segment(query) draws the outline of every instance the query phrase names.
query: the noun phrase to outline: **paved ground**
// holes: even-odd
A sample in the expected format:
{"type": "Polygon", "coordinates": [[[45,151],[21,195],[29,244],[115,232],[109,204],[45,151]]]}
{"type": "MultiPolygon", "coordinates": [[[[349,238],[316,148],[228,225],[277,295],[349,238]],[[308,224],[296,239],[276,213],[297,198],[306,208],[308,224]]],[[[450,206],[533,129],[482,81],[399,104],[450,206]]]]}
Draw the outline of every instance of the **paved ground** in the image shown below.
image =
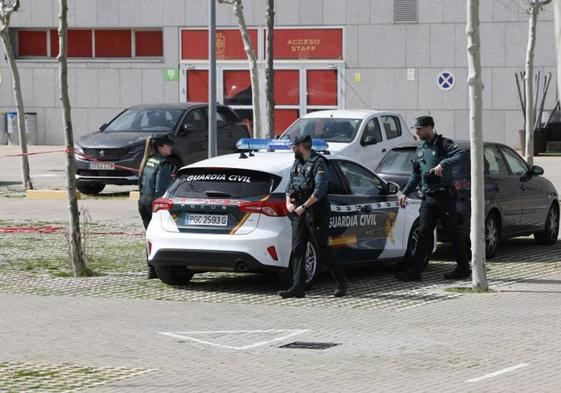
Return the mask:
{"type": "MultiPolygon", "coordinates": [[[[53,228],[67,219],[64,201],[29,201],[17,196],[18,167],[14,158],[0,161],[0,207],[0,226],[25,226],[41,221],[51,229],[42,233],[0,233],[0,392],[39,391],[164,392],[285,392],[290,391],[331,392],[558,392],[560,387],[561,347],[557,328],[561,323],[561,244],[549,247],[535,247],[531,238],[513,239],[503,246],[498,257],[489,263],[489,275],[494,292],[483,294],[463,294],[446,290],[451,287],[468,286],[469,282],[447,283],[440,277],[450,266],[450,247],[440,247],[422,283],[399,283],[391,277],[391,265],[350,272],[352,293],[344,299],[331,298],[332,282],[325,276],[306,299],[282,300],[276,296],[273,279],[257,275],[207,274],[196,276],[191,286],[170,288],[154,280],[144,280],[141,229],[135,202],[117,198],[81,201],[92,216],[91,252],[104,276],[81,279],[61,277],[66,247],[64,233],[53,228]],[[335,345],[326,349],[295,349],[282,347],[297,342],[335,345]]],[[[63,160],[56,155],[32,157],[36,187],[64,187],[63,160]]],[[[561,188],[561,158],[537,158],[536,162],[546,168],[546,176],[561,188]]],[[[0,156],[7,154],[8,147],[0,147],[0,156]]]]}

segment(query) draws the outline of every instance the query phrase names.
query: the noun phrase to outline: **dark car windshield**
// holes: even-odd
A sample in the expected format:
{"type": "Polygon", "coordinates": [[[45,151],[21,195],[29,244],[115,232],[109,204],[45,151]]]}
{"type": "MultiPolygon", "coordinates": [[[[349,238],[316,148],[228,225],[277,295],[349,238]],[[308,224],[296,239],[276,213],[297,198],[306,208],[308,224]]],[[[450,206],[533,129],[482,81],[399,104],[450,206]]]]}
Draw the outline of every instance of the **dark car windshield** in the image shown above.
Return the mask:
{"type": "Polygon", "coordinates": [[[280,177],[270,174],[258,171],[237,169],[219,168],[194,168],[182,170],[168,191],[168,197],[173,198],[240,198],[261,197],[269,194],[278,184],[280,177]]]}
{"type": "Polygon", "coordinates": [[[301,118],[288,128],[282,136],[282,139],[293,139],[298,136],[310,135],[315,139],[323,139],[329,142],[336,142],[347,143],[352,141],[355,137],[362,121],[361,119],[322,118],[301,118]]]}
{"type": "MultiPolygon", "coordinates": [[[[376,173],[385,174],[398,174],[402,175],[411,174],[412,170],[412,163],[415,159],[416,148],[396,148],[387,153],[379,164],[375,171],[376,173]]],[[[457,180],[469,179],[470,175],[469,159],[463,161],[460,165],[453,166],[453,177],[457,180]]]]}
{"type": "Polygon", "coordinates": [[[181,116],[184,111],[180,109],[150,108],[131,108],[126,110],[113,120],[104,130],[106,132],[124,132],[129,131],[140,132],[144,131],[148,132],[159,131],[173,131],[181,116]]]}

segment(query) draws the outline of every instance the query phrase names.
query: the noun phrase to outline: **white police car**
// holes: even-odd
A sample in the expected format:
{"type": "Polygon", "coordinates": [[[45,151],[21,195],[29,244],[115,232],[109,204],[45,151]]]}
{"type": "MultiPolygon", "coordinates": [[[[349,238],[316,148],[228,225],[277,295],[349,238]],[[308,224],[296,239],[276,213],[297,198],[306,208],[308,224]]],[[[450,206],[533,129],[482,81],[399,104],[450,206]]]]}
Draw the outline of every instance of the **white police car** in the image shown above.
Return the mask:
{"type": "MultiPolygon", "coordinates": [[[[159,277],[163,282],[172,285],[186,284],[196,272],[211,271],[254,272],[275,272],[285,279],[290,276],[291,228],[285,205],[285,192],[294,158],[289,149],[288,141],[276,140],[242,139],[237,143],[242,153],[221,156],[198,162],[182,168],[164,196],[153,203],[153,216],[146,234],[148,253],[148,263],[154,266],[159,277]]],[[[398,185],[386,182],[354,160],[337,155],[325,154],[329,167],[329,198],[331,206],[329,230],[329,243],[339,261],[345,266],[370,263],[382,260],[402,260],[410,255],[415,246],[419,201],[411,200],[406,208],[398,208],[398,185]]],[[[312,283],[321,271],[315,246],[309,242],[306,256],[307,262],[308,284],[312,283]]],[[[314,150],[327,150],[326,142],[314,140],[314,150]]]]}
{"type": "Polygon", "coordinates": [[[328,110],[312,112],[298,119],[281,135],[280,139],[292,139],[297,136],[310,135],[315,139],[322,139],[329,143],[330,153],[351,157],[373,171],[387,151],[398,145],[414,141],[416,137],[412,134],[404,119],[399,113],[387,111],[380,111],[361,109],[352,110],[328,110]]]}

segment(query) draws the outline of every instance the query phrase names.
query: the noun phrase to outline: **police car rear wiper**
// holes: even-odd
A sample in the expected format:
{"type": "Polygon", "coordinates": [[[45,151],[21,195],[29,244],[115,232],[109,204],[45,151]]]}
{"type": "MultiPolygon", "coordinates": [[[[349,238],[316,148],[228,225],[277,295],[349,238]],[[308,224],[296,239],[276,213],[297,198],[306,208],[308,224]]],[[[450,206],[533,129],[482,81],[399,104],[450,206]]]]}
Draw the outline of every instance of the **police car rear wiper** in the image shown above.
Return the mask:
{"type": "Polygon", "coordinates": [[[209,197],[221,197],[228,198],[232,196],[230,194],[218,191],[205,191],[206,196],[209,197]]]}

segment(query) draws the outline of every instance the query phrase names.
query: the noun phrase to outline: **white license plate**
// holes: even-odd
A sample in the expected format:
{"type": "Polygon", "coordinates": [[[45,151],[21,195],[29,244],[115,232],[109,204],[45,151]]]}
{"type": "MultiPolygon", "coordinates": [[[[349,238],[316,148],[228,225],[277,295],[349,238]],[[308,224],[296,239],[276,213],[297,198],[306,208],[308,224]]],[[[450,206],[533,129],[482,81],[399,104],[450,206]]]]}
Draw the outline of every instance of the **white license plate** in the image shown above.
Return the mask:
{"type": "Polygon", "coordinates": [[[90,162],[89,165],[89,169],[96,170],[113,170],[115,169],[115,165],[112,163],[106,163],[90,162]]]}
{"type": "Polygon", "coordinates": [[[188,214],[185,219],[185,225],[190,226],[227,226],[228,222],[228,215],[221,215],[199,214],[188,214]]]}

